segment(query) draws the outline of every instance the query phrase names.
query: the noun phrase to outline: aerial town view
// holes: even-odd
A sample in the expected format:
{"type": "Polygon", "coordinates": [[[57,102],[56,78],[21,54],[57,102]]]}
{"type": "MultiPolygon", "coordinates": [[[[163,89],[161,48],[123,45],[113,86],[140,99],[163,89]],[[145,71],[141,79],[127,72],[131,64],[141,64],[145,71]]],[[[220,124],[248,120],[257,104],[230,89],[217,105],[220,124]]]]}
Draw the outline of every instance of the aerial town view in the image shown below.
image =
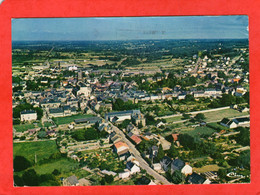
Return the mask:
{"type": "Polygon", "coordinates": [[[87,186],[110,185],[152,185],[250,183],[250,136],[248,23],[247,16],[187,16],[181,17],[75,18],[12,19],[12,53],[13,161],[13,176],[14,186],[87,186]]]}

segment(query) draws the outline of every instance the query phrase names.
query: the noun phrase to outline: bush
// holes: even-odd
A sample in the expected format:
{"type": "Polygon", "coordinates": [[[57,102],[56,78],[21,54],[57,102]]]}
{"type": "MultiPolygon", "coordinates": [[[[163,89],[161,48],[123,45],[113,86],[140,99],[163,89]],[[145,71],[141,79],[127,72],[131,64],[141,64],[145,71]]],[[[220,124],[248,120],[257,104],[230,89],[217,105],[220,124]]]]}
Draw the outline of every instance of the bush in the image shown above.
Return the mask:
{"type": "Polygon", "coordinates": [[[14,171],[21,171],[26,169],[30,167],[31,165],[30,161],[28,161],[25,157],[21,156],[15,156],[14,161],[13,160],[14,166],[13,164],[14,168],[14,171]]]}
{"type": "Polygon", "coordinates": [[[60,174],[60,171],[56,169],[53,169],[55,170],[51,173],[56,176],[60,174]]]}
{"type": "Polygon", "coordinates": [[[105,181],[110,184],[111,183],[114,181],[114,177],[111,175],[105,175],[105,181]]]}
{"type": "Polygon", "coordinates": [[[39,180],[38,176],[35,171],[34,169],[30,169],[30,170],[25,171],[22,176],[22,178],[24,182],[25,185],[32,186],[37,186],[39,184],[39,180]]]}

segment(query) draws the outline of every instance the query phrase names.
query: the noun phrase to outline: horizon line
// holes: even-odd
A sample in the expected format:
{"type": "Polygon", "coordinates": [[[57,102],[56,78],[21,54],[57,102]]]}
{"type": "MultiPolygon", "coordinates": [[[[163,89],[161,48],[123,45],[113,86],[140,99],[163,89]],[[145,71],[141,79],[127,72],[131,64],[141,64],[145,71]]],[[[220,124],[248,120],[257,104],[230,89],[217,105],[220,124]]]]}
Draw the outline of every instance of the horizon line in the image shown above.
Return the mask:
{"type": "Polygon", "coordinates": [[[117,39],[119,40],[115,39],[107,39],[101,40],[103,39],[99,40],[98,39],[96,40],[11,40],[13,41],[11,42],[16,41],[26,42],[26,41],[30,42],[43,41],[41,42],[47,41],[45,42],[50,41],[139,41],[156,40],[249,40],[249,38],[176,38],[172,39],[117,39]]]}

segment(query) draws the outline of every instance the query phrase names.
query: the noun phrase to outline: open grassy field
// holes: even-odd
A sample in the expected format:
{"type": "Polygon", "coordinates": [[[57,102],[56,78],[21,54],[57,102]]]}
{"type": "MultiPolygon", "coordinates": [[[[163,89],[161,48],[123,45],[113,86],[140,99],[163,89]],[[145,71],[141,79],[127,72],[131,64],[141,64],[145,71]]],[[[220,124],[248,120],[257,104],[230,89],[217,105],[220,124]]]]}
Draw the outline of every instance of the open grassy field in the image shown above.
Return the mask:
{"type": "Polygon", "coordinates": [[[49,122],[44,122],[44,127],[54,126],[53,125],[53,124],[49,122]]]}
{"type": "Polygon", "coordinates": [[[27,129],[31,129],[35,128],[34,124],[31,124],[30,123],[26,124],[14,125],[15,130],[18,132],[23,132],[29,130],[27,129]]]}
{"type": "Polygon", "coordinates": [[[42,125],[39,121],[38,123],[26,123],[24,124],[14,125],[15,130],[18,132],[23,132],[28,130],[29,129],[37,128],[38,127],[42,127],[42,125]]]}
{"type": "Polygon", "coordinates": [[[206,165],[200,168],[193,168],[193,172],[194,171],[198,173],[202,173],[210,171],[217,171],[221,168],[217,165],[215,164],[211,165],[206,165]]]}
{"type": "Polygon", "coordinates": [[[35,156],[36,153],[37,159],[39,161],[45,158],[49,158],[50,155],[54,153],[58,152],[58,150],[55,141],[51,140],[49,141],[44,141],[30,142],[26,142],[14,143],[13,146],[13,156],[14,156],[18,155],[23,156],[27,159],[32,162],[34,162],[35,156]]]}
{"type": "Polygon", "coordinates": [[[72,122],[76,119],[86,118],[89,117],[93,117],[93,115],[81,114],[77,114],[79,115],[75,115],[64,117],[57,117],[52,120],[58,125],[67,124],[68,124],[72,122]]]}
{"type": "Polygon", "coordinates": [[[167,123],[173,122],[180,121],[182,120],[183,116],[174,116],[176,117],[167,118],[165,119],[167,123]]]}
{"type": "MultiPolygon", "coordinates": [[[[233,109],[228,109],[230,108],[222,110],[215,111],[211,111],[203,113],[205,116],[206,117],[205,121],[208,122],[219,121],[223,119],[224,118],[232,118],[236,117],[245,116],[249,114],[248,112],[244,113],[238,111],[233,109]]],[[[183,117],[181,116],[173,116],[175,117],[167,118],[166,119],[167,122],[172,122],[181,121],[183,117]]]]}
{"type": "Polygon", "coordinates": [[[55,159],[55,161],[51,161],[40,165],[36,165],[34,169],[39,174],[49,174],[53,172],[55,168],[56,169],[60,171],[60,172],[64,173],[72,171],[74,172],[75,171],[73,170],[78,168],[78,163],[75,161],[71,159],[65,158],[61,158],[59,159],[55,159]]]}
{"type": "Polygon", "coordinates": [[[186,133],[192,136],[199,135],[197,136],[204,135],[210,135],[215,132],[215,130],[211,128],[204,126],[199,126],[201,127],[196,127],[195,129],[191,131],[187,131],[186,133]]]}
{"type": "Polygon", "coordinates": [[[214,111],[203,113],[204,114],[206,118],[205,121],[207,122],[212,121],[216,121],[220,120],[219,121],[223,119],[224,118],[230,118],[242,116],[248,115],[248,113],[243,113],[233,109],[226,109],[224,110],[214,111]]]}

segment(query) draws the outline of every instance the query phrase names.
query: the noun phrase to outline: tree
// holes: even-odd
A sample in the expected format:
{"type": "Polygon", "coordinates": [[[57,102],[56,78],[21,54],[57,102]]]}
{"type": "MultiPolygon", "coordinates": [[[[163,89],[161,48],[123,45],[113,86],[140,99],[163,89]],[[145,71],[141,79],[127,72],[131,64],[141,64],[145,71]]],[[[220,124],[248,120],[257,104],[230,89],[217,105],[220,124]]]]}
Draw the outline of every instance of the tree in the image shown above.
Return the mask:
{"type": "Polygon", "coordinates": [[[244,146],[248,146],[250,143],[250,134],[249,129],[243,127],[239,127],[235,129],[240,132],[239,136],[236,138],[236,141],[242,145],[244,146]]]}
{"type": "Polygon", "coordinates": [[[18,186],[24,186],[24,182],[23,182],[22,178],[17,175],[14,175],[14,184],[18,186]]]}
{"type": "Polygon", "coordinates": [[[35,171],[34,169],[30,169],[26,171],[25,171],[22,176],[22,180],[23,179],[25,185],[32,186],[37,186],[39,184],[38,180],[38,176],[35,171]]]}
{"type": "Polygon", "coordinates": [[[126,119],[119,125],[121,129],[122,127],[124,129],[130,124],[131,120],[130,119],[126,119]]]}
{"type": "Polygon", "coordinates": [[[153,125],[157,122],[156,121],[154,117],[150,115],[146,115],[145,117],[146,121],[146,124],[149,125],[153,125]]]}
{"type": "Polygon", "coordinates": [[[51,173],[56,176],[60,174],[60,171],[56,169],[53,169],[55,170],[51,173]]]}
{"type": "Polygon", "coordinates": [[[192,114],[183,113],[183,115],[182,115],[184,119],[190,119],[191,115],[192,114]]]}
{"type": "Polygon", "coordinates": [[[204,114],[200,113],[198,113],[195,117],[195,118],[197,121],[201,121],[205,119],[206,118],[204,114]]]}
{"type": "Polygon", "coordinates": [[[226,78],[226,76],[224,72],[222,71],[218,71],[217,74],[219,78],[226,78]]]}
{"type": "Polygon", "coordinates": [[[225,106],[229,106],[236,103],[236,98],[230,94],[223,94],[221,99],[220,100],[220,105],[225,106]]]}
{"type": "Polygon", "coordinates": [[[184,174],[182,174],[180,170],[175,170],[173,174],[172,175],[172,182],[175,184],[179,184],[185,181],[185,178],[184,174]]]}
{"type": "Polygon", "coordinates": [[[172,143],[170,148],[167,152],[167,155],[172,158],[176,157],[180,154],[179,153],[176,148],[174,144],[175,143],[172,143]]]}
{"type": "Polygon", "coordinates": [[[83,129],[79,130],[77,130],[72,133],[72,137],[78,141],[82,141],[85,140],[85,130],[83,129]]]}
{"type": "Polygon", "coordinates": [[[221,179],[225,179],[227,174],[227,170],[225,169],[219,169],[218,171],[218,175],[221,179]]]}
{"type": "Polygon", "coordinates": [[[162,146],[160,143],[158,150],[157,156],[158,160],[161,160],[165,155],[164,151],[163,150],[162,146]]]}
{"type": "Polygon", "coordinates": [[[15,156],[14,161],[13,160],[14,166],[13,164],[14,168],[14,171],[21,171],[26,169],[30,167],[31,166],[31,162],[26,159],[25,157],[21,156],[15,156]]]}
{"type": "Polygon", "coordinates": [[[89,128],[85,130],[85,139],[88,140],[94,140],[99,138],[99,135],[97,131],[95,131],[97,130],[93,128],[89,128]]]}
{"type": "Polygon", "coordinates": [[[141,122],[139,124],[138,122],[138,127],[140,130],[143,126],[141,122]]]}
{"type": "Polygon", "coordinates": [[[189,94],[185,96],[185,101],[194,101],[195,99],[193,95],[189,95],[189,94]]]}
{"type": "Polygon", "coordinates": [[[111,175],[105,175],[105,181],[110,184],[111,183],[114,181],[114,177],[111,175]]]}
{"type": "Polygon", "coordinates": [[[37,137],[41,139],[46,137],[47,135],[48,134],[44,131],[39,131],[39,134],[38,132],[37,137]]]}

